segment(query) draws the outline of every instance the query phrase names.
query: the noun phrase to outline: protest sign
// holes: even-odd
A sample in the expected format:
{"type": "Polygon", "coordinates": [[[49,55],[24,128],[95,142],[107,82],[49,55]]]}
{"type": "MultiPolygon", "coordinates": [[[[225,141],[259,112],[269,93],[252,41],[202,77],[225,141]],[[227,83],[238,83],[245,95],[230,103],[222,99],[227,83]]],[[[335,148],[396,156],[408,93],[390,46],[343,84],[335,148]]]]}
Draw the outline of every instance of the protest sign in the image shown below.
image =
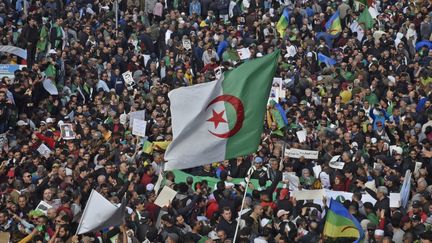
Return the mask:
{"type": "Polygon", "coordinates": [[[301,143],[306,141],[306,130],[299,130],[301,131],[297,131],[296,134],[299,141],[301,143]]]}
{"type": "Polygon", "coordinates": [[[331,168],[338,169],[343,169],[343,168],[345,164],[344,162],[338,161],[341,156],[339,155],[335,156],[334,155],[330,161],[329,160],[329,165],[331,168]]]}
{"type": "Polygon", "coordinates": [[[132,134],[137,136],[144,137],[145,137],[147,122],[143,120],[138,119],[134,119],[132,130],[132,134]]]}
{"type": "Polygon", "coordinates": [[[133,123],[135,119],[141,120],[145,120],[145,110],[140,110],[138,111],[130,112],[129,115],[129,124],[130,128],[133,128],[133,123]]]}
{"type": "Polygon", "coordinates": [[[310,150],[294,149],[288,149],[286,150],[285,151],[285,156],[292,158],[298,158],[303,157],[306,159],[318,159],[319,151],[310,150]]]}
{"type": "Polygon", "coordinates": [[[165,186],[159,194],[154,203],[160,207],[162,208],[163,207],[169,205],[170,201],[171,203],[175,197],[177,193],[176,191],[167,186],[165,186]]]}
{"type": "Polygon", "coordinates": [[[75,131],[74,133],[72,124],[61,124],[60,127],[62,139],[67,140],[75,139],[75,131]]]}
{"type": "Polygon", "coordinates": [[[237,49],[237,52],[241,60],[249,59],[251,55],[250,50],[247,48],[240,48],[242,49],[237,49]]]}
{"type": "Polygon", "coordinates": [[[47,158],[49,157],[51,152],[53,152],[43,143],[38,147],[37,151],[43,156],[47,158]]]}

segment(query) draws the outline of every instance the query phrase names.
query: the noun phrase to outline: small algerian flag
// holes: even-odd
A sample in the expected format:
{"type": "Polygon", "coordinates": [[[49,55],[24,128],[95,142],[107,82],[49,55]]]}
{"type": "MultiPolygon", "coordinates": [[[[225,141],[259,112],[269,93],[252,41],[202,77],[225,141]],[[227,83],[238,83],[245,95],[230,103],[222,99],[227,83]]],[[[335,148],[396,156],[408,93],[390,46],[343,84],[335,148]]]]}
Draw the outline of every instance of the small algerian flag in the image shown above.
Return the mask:
{"type": "Polygon", "coordinates": [[[166,170],[190,168],[214,162],[250,154],[256,151],[260,142],[266,110],[266,106],[269,96],[273,78],[276,71],[279,54],[279,50],[260,58],[251,60],[233,70],[225,72],[219,80],[194,86],[175,89],[168,94],[171,104],[173,140],[166,150],[165,158],[168,162],[164,165],[166,170]]]}

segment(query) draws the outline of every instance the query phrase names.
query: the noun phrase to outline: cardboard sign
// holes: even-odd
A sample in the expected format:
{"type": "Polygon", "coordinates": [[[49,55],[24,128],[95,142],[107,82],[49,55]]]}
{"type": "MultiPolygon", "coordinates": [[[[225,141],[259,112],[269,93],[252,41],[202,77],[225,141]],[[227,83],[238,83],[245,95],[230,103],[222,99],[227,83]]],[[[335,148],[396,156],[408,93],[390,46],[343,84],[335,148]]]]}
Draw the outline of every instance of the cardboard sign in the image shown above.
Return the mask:
{"type": "Polygon", "coordinates": [[[164,186],[164,187],[156,199],[154,203],[160,207],[168,206],[169,203],[172,202],[175,197],[177,193],[176,191],[167,186],[164,186]]]}
{"type": "Polygon", "coordinates": [[[298,158],[303,157],[306,159],[318,159],[319,151],[310,150],[294,149],[288,149],[286,150],[285,151],[285,156],[292,158],[298,158]]]}
{"type": "Polygon", "coordinates": [[[132,134],[137,136],[144,137],[145,137],[146,129],[147,122],[143,120],[138,119],[134,119],[132,130],[132,134]]]}

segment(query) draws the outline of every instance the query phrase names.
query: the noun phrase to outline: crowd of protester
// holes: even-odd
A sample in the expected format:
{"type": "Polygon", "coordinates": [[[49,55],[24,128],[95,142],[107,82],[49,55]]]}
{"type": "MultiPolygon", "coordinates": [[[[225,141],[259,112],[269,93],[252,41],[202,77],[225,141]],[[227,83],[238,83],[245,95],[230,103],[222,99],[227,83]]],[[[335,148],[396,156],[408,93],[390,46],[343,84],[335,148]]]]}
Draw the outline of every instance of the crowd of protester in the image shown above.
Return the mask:
{"type": "Polygon", "coordinates": [[[1,44],[27,49],[26,61],[12,54],[0,53],[0,64],[25,64],[10,77],[2,77],[0,85],[0,130],[2,147],[0,153],[0,238],[12,242],[232,242],[238,225],[237,242],[351,242],[356,239],[329,239],[322,234],[328,207],[308,201],[296,200],[289,186],[279,186],[285,172],[294,172],[300,182],[299,189],[327,189],[354,193],[353,197],[340,200],[361,224],[366,234],[364,242],[432,242],[432,109],[431,102],[432,64],[432,45],[427,45],[432,38],[432,2],[425,0],[382,0],[375,3],[378,14],[371,29],[365,29],[362,38],[350,28],[364,8],[352,0],[170,0],[95,0],[1,0],[0,5],[1,44]],[[176,88],[215,80],[220,70],[228,70],[246,61],[237,51],[247,47],[253,60],[280,48],[281,54],[276,76],[283,79],[284,96],[278,100],[288,120],[287,126],[272,118],[273,103],[269,105],[261,144],[256,154],[185,170],[192,176],[183,181],[177,180],[175,171],[163,171],[165,146],[155,146],[172,140],[168,92],[176,88]],[[117,205],[126,196],[128,207],[125,224],[82,235],[74,235],[92,188],[117,205]],[[407,170],[413,172],[408,207],[390,208],[389,193],[399,193],[407,170]],[[162,208],[154,203],[158,193],[154,188],[160,174],[164,177],[163,184],[179,192],[174,200],[162,208]],[[331,40],[317,39],[317,33],[326,31],[324,25],[335,11],[339,11],[343,31],[331,40]],[[128,113],[145,109],[146,139],[132,135],[128,113]],[[283,151],[290,148],[320,151],[318,160],[285,157],[283,151]],[[282,37],[276,30],[276,25],[285,7],[290,9],[290,22],[282,37]],[[251,178],[259,180],[259,186],[231,183],[232,178],[246,178],[252,165],[254,169],[251,178]],[[62,124],[72,124],[76,139],[64,139],[60,130],[62,124]],[[328,161],[337,154],[345,165],[343,171],[330,167],[328,161]],[[334,66],[318,61],[318,52],[336,60],[334,66]],[[318,164],[329,178],[326,182],[312,171],[318,164]],[[306,129],[306,140],[301,143],[295,133],[306,129]],[[219,180],[213,188],[202,177],[213,177],[219,180]],[[360,200],[367,193],[377,200],[375,204],[360,200]],[[122,74],[131,71],[134,82],[126,83],[122,74]],[[52,152],[43,155],[37,150],[43,143],[52,152]],[[51,206],[46,211],[35,208],[42,202],[51,206]],[[150,151],[144,151],[145,140],[153,144],[150,151]],[[53,85],[58,89],[57,96],[48,91],[53,85]],[[370,181],[377,190],[365,187],[370,181]],[[248,190],[243,205],[242,198],[247,186],[248,190]]]}

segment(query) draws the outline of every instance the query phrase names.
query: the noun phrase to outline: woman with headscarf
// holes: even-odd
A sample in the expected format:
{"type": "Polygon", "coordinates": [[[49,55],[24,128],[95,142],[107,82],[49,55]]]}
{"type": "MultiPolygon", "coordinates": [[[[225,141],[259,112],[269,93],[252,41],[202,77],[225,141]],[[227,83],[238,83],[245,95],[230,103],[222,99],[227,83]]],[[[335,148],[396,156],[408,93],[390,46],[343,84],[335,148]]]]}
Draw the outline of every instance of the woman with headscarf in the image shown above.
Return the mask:
{"type": "Polygon", "coordinates": [[[301,185],[302,185],[303,189],[310,189],[314,183],[316,179],[312,174],[311,176],[310,170],[306,168],[305,167],[302,171],[302,175],[299,180],[301,185]]]}

